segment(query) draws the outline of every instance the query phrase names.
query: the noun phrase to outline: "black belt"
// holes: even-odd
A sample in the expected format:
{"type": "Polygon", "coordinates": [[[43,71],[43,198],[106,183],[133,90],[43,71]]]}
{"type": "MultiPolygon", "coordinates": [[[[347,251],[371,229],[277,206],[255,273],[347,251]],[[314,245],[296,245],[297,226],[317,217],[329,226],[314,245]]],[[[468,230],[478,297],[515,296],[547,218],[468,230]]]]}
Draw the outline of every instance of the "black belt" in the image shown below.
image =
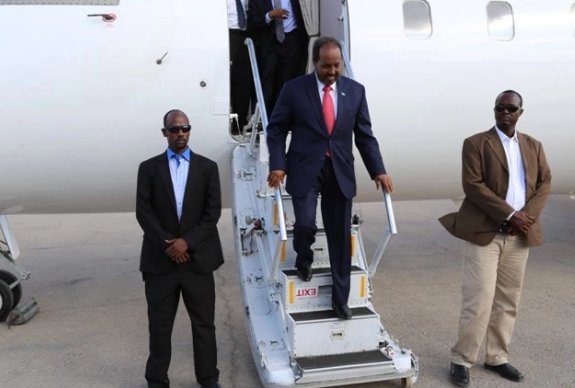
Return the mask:
{"type": "Polygon", "coordinates": [[[247,36],[247,31],[238,29],[229,29],[230,34],[234,35],[247,36]]]}
{"type": "Polygon", "coordinates": [[[509,224],[506,220],[504,223],[499,226],[498,232],[501,233],[505,234],[509,234],[509,232],[511,228],[511,224],[509,224]]]}

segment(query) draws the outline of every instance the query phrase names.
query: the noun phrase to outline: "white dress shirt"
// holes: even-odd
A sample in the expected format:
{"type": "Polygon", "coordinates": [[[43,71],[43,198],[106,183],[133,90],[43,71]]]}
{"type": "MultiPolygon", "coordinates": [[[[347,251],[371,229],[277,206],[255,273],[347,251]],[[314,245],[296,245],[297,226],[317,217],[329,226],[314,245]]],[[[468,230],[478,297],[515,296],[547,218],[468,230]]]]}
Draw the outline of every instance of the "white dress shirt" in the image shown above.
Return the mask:
{"type": "MultiPolygon", "coordinates": [[[[496,131],[502,143],[506,156],[509,174],[508,190],[506,197],[506,202],[517,211],[522,209],[525,205],[526,197],[525,170],[523,162],[517,134],[517,130],[515,130],[514,136],[510,138],[496,126],[496,131]]],[[[510,219],[513,213],[507,218],[510,219]]]]}
{"type": "MultiPolygon", "coordinates": [[[[292,31],[297,28],[297,23],[292,9],[291,0],[280,0],[282,9],[288,10],[288,16],[285,20],[283,18],[284,30],[286,34],[292,31]]],[[[265,18],[267,24],[271,24],[272,18],[266,12],[265,18]]],[[[273,9],[275,4],[274,0],[270,0],[272,4],[273,9]]]]}
{"type": "MultiPolygon", "coordinates": [[[[227,5],[228,27],[229,29],[233,29],[240,30],[241,28],[239,27],[237,9],[236,4],[236,0],[227,0],[227,5]]],[[[247,16],[246,12],[248,7],[249,0],[240,0],[243,6],[244,10],[245,17],[247,23],[247,16]]]]}

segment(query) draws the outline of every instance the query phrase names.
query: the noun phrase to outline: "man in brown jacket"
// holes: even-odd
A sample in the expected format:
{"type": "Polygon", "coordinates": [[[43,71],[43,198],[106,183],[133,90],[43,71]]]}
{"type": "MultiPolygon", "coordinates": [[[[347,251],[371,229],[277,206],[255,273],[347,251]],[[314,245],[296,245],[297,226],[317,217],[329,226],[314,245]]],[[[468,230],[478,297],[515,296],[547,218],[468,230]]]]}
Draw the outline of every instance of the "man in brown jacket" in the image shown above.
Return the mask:
{"type": "Polygon", "coordinates": [[[462,154],[462,180],[465,198],[458,212],[445,215],[439,221],[453,235],[466,241],[465,246],[462,288],[463,296],[457,343],[452,348],[451,380],[454,385],[464,387],[469,384],[469,369],[477,360],[480,347],[486,334],[486,353],[484,367],[507,379],[517,382],[523,380],[523,375],[508,362],[508,353],[523,284],[524,274],[530,246],[536,246],[542,244],[542,235],[539,217],[550,192],[551,174],[540,142],[529,136],[516,131],[515,126],[522,113],[522,97],[516,91],[508,90],[500,93],[495,102],[495,127],[465,139],[462,154]]]}

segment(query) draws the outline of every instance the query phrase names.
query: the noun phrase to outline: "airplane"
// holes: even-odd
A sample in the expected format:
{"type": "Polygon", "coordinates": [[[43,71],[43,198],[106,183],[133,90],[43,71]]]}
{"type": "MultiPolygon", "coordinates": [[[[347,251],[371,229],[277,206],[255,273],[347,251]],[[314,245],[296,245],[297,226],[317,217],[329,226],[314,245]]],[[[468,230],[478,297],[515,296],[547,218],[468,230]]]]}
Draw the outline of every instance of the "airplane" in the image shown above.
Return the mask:
{"type": "MultiPolygon", "coordinates": [[[[139,162],[160,152],[166,144],[160,132],[162,114],[175,107],[188,113],[192,125],[191,148],[215,160],[220,168],[224,206],[233,206],[235,217],[247,215],[239,202],[238,160],[255,151],[259,156],[252,168],[261,176],[265,168],[265,146],[252,130],[241,136],[231,133],[228,32],[225,1],[151,0],[0,0],[0,35],[2,39],[0,118],[2,128],[2,183],[0,187],[0,224],[6,248],[1,250],[7,270],[0,270],[0,305],[5,312],[22,296],[20,280],[30,275],[14,264],[19,252],[16,237],[11,234],[8,219],[11,214],[88,213],[134,211],[136,174],[139,162]]],[[[569,107],[575,95],[571,87],[575,54],[571,48],[575,37],[575,6],[572,1],[556,0],[544,2],[427,0],[383,1],[369,0],[301,0],[311,41],[319,35],[331,35],[341,40],[349,63],[345,70],[365,86],[375,135],[379,140],[386,166],[396,185],[394,200],[461,198],[460,155],[463,138],[493,126],[491,111],[496,94],[508,88],[523,94],[525,111],[518,127],[542,141],[553,173],[553,194],[575,193],[575,137],[569,129],[575,118],[575,111],[569,107]]],[[[358,201],[382,201],[361,163],[357,163],[358,201]]],[[[253,223],[237,222],[235,241],[237,258],[262,247],[246,246],[253,223]]],[[[271,201],[260,210],[267,216],[275,212],[285,194],[263,192],[271,201]]],[[[267,244],[272,257],[280,245],[272,238],[252,244],[267,244]]],[[[406,374],[394,374],[411,382],[418,377],[413,363],[406,374]]],[[[286,379],[294,382],[301,370],[289,365],[295,372],[286,379]]],[[[357,262],[365,267],[366,261],[360,253],[357,262]]],[[[279,231],[274,223],[270,236],[279,231]]]]}

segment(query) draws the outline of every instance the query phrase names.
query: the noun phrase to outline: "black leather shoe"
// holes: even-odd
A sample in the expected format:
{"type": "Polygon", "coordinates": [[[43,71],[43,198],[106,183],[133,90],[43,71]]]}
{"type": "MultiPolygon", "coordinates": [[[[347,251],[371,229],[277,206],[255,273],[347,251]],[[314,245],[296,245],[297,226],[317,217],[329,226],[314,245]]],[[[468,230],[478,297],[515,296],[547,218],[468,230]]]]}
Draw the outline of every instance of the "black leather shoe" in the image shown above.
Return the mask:
{"type": "Polygon", "coordinates": [[[307,282],[311,281],[312,277],[312,272],[311,268],[305,267],[299,267],[297,268],[296,269],[296,273],[297,275],[302,281],[307,282]]]}
{"type": "Polygon", "coordinates": [[[218,382],[214,382],[214,383],[207,384],[205,385],[201,385],[201,388],[221,388],[221,386],[218,382]]]}
{"type": "Polygon", "coordinates": [[[352,312],[348,305],[340,305],[332,304],[332,308],[335,314],[339,319],[350,320],[352,317],[352,312]]]}
{"type": "Polygon", "coordinates": [[[450,380],[452,384],[458,387],[468,387],[470,379],[469,378],[469,368],[465,366],[453,363],[451,363],[450,370],[450,380]]]}
{"type": "Polygon", "coordinates": [[[524,377],[519,370],[518,370],[509,363],[505,363],[500,365],[494,366],[488,364],[484,364],[485,369],[498,373],[502,377],[509,380],[516,382],[523,381],[524,377]]]}

